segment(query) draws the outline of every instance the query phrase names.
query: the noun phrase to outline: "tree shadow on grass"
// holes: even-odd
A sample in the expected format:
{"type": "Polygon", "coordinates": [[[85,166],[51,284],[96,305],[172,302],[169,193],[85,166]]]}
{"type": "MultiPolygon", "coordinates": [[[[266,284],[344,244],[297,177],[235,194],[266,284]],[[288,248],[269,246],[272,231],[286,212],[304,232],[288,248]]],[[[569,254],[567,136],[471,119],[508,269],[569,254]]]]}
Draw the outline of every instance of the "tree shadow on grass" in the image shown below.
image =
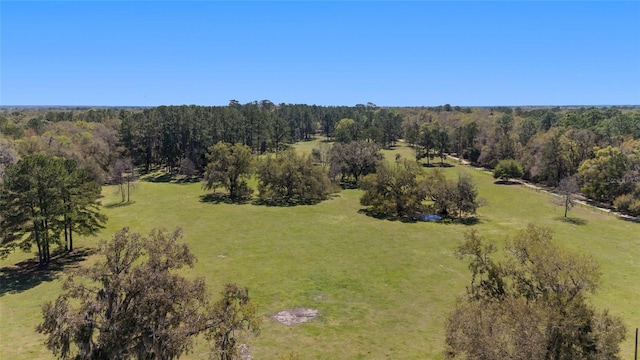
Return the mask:
{"type": "Polygon", "coordinates": [[[445,217],[441,220],[435,221],[428,221],[447,225],[450,224],[459,224],[467,226],[471,226],[479,224],[482,222],[479,217],[475,216],[468,216],[466,217],[461,217],[463,218],[455,217],[445,217]]]}
{"type": "Polygon", "coordinates": [[[201,178],[196,176],[177,175],[173,175],[169,173],[162,173],[160,174],[150,174],[145,176],[141,178],[141,180],[154,183],[161,183],[184,184],[189,184],[201,181],[201,178]]]}
{"type": "Polygon", "coordinates": [[[517,181],[505,180],[498,180],[494,181],[494,184],[499,185],[521,185],[521,183],[517,181]]]}
{"type": "Polygon", "coordinates": [[[623,215],[619,215],[617,218],[621,220],[626,221],[637,223],[640,223],[640,218],[622,214],[623,215]]]}
{"type": "Polygon", "coordinates": [[[321,202],[326,199],[309,199],[311,200],[303,199],[265,199],[257,198],[252,202],[254,205],[272,207],[290,207],[304,205],[315,205],[321,202]]]}
{"type": "Polygon", "coordinates": [[[342,190],[349,189],[358,189],[358,186],[357,182],[349,181],[340,181],[338,185],[339,185],[342,190]]]}
{"type": "Polygon", "coordinates": [[[114,208],[125,207],[130,205],[135,204],[135,201],[130,201],[126,202],[118,202],[105,205],[102,207],[109,209],[114,208]]]}
{"type": "Polygon", "coordinates": [[[413,219],[409,217],[404,217],[394,216],[379,212],[371,210],[372,209],[361,209],[357,212],[367,216],[375,218],[381,220],[395,221],[399,221],[405,223],[414,223],[419,222],[415,219],[413,219]]]}
{"type": "Polygon", "coordinates": [[[171,174],[167,173],[160,173],[162,174],[152,175],[148,175],[141,178],[142,180],[154,183],[169,183],[172,179],[172,178],[171,174]]]}
{"type": "Polygon", "coordinates": [[[224,193],[211,193],[200,196],[200,201],[204,203],[211,203],[218,204],[222,203],[229,204],[245,204],[249,202],[250,198],[243,198],[237,199],[231,198],[228,194],[224,193]]]}
{"type": "Polygon", "coordinates": [[[76,248],[71,254],[63,250],[55,251],[49,264],[40,266],[37,259],[31,259],[20,262],[12,266],[6,266],[0,269],[0,297],[8,293],[19,293],[32,288],[44,282],[49,282],[58,278],[59,274],[65,270],[73,268],[78,268],[80,263],[97,251],[95,249],[83,248],[76,248]]]}
{"type": "Polygon", "coordinates": [[[172,183],[179,184],[188,184],[200,182],[202,180],[201,178],[196,176],[192,176],[178,175],[179,176],[174,176],[170,182],[172,183]]]}
{"type": "Polygon", "coordinates": [[[426,163],[421,166],[428,168],[447,168],[454,167],[455,165],[448,163],[426,163]]]}
{"type": "Polygon", "coordinates": [[[474,216],[470,217],[466,217],[461,219],[457,219],[453,222],[456,223],[457,223],[470,226],[471,225],[476,225],[480,223],[481,223],[481,221],[478,217],[474,216]]]}
{"type": "Polygon", "coordinates": [[[407,217],[391,216],[390,215],[374,211],[370,209],[361,209],[357,212],[367,216],[382,220],[395,221],[399,221],[405,223],[411,223],[424,222],[446,224],[460,224],[469,226],[478,224],[482,221],[478,217],[474,216],[459,218],[445,217],[440,220],[425,221],[418,218],[407,217]]]}
{"type": "Polygon", "coordinates": [[[555,220],[570,224],[582,226],[582,225],[586,225],[588,222],[587,220],[578,218],[566,217],[556,217],[555,220]]]}

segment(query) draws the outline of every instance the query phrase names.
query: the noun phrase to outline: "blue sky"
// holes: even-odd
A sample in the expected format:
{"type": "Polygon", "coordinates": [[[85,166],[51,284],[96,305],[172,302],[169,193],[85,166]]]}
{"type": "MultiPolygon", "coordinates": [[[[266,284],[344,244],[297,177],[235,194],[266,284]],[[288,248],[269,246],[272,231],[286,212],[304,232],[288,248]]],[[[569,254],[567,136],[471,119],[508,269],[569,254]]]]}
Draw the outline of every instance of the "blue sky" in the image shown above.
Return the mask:
{"type": "Polygon", "coordinates": [[[80,1],[1,1],[0,6],[0,105],[168,105],[172,104],[225,105],[233,98],[243,103],[266,99],[276,103],[301,103],[325,105],[351,105],[370,102],[386,106],[457,105],[640,105],[640,2],[436,2],[426,1],[404,2],[258,2],[80,1]]]}

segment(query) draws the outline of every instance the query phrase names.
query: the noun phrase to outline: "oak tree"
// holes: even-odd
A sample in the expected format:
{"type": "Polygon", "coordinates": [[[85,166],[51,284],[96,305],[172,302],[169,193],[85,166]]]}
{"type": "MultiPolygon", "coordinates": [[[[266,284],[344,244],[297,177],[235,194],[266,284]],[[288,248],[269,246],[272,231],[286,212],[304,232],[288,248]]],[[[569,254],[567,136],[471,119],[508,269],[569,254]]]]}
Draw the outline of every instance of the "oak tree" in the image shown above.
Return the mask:
{"type": "Polygon", "coordinates": [[[314,203],[326,199],[330,193],[334,191],[327,175],[321,167],[315,165],[311,156],[307,155],[298,155],[292,150],[287,150],[280,154],[278,158],[269,157],[259,162],[257,174],[259,180],[258,187],[260,200],[269,204],[289,205],[309,203],[314,203]]]}
{"type": "Polygon", "coordinates": [[[422,174],[422,169],[413,161],[403,159],[393,163],[386,161],[379,162],[375,173],[365,176],[360,183],[360,188],[365,191],[360,200],[361,205],[368,206],[371,212],[378,216],[393,218],[410,218],[424,210],[423,202],[427,195],[427,191],[422,174]]]}
{"type": "Polygon", "coordinates": [[[62,292],[54,302],[47,302],[42,306],[43,320],[35,330],[47,336],[46,345],[58,358],[66,359],[175,359],[190,351],[195,337],[201,333],[213,340],[211,353],[219,359],[226,360],[237,354],[237,336],[247,330],[258,332],[260,319],[256,314],[256,308],[249,298],[247,289],[231,284],[226,285],[221,300],[214,302],[209,297],[203,278],[188,279],[180,274],[180,268],[194,266],[195,258],[187,245],[179,243],[182,234],[179,229],[171,233],[156,229],[151,231],[148,237],[144,237],[125,228],[115,234],[111,242],[102,242],[99,251],[102,258],[90,268],[69,276],[64,283],[62,292]]]}
{"type": "Polygon", "coordinates": [[[358,183],[359,178],[368,174],[375,172],[376,164],[384,158],[380,151],[380,147],[375,143],[363,141],[353,141],[348,143],[338,143],[334,144],[330,151],[330,166],[329,173],[332,175],[340,175],[342,182],[348,182],[354,184],[358,183]]]}
{"type": "Polygon", "coordinates": [[[233,200],[238,200],[251,196],[252,190],[247,184],[247,180],[251,175],[253,171],[253,161],[250,147],[240,144],[231,144],[220,142],[215,145],[210,147],[207,156],[209,162],[205,169],[204,178],[204,189],[209,190],[222,187],[229,191],[229,197],[233,200]]]}
{"type": "Polygon", "coordinates": [[[472,274],[466,297],[462,299],[450,316],[447,324],[445,356],[450,359],[506,358],[517,359],[618,359],[619,345],[625,336],[625,329],[620,319],[609,314],[607,310],[598,311],[587,303],[587,296],[595,290],[600,276],[599,268],[592,257],[577,254],[564,250],[553,243],[551,231],[546,228],[530,225],[506,242],[507,260],[498,260],[493,257],[496,247],[492,242],[487,242],[475,231],[470,231],[456,251],[460,259],[469,259],[469,268],[472,274]]]}

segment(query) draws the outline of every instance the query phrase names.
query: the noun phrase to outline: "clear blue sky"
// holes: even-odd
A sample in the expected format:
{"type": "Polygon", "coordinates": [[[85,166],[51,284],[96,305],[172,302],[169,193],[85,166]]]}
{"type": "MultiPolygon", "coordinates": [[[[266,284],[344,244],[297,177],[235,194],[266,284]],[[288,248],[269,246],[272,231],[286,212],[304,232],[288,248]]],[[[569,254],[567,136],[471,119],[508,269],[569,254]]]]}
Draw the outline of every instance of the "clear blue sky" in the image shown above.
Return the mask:
{"type": "Polygon", "coordinates": [[[81,1],[45,2],[1,0],[0,105],[167,105],[174,104],[225,105],[233,98],[243,103],[266,99],[276,103],[301,103],[325,105],[352,105],[369,102],[387,106],[451,105],[605,105],[640,104],[640,2],[429,2],[255,2],[81,1]]]}

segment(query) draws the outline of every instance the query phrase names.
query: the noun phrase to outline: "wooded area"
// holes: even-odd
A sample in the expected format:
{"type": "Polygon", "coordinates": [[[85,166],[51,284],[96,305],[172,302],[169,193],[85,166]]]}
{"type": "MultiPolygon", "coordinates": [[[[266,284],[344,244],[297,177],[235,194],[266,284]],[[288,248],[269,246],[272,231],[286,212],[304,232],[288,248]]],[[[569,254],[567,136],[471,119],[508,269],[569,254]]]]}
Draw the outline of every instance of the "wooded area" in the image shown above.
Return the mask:
{"type": "MultiPolygon", "coordinates": [[[[640,143],[640,109],[619,107],[563,108],[558,107],[524,108],[519,107],[465,108],[447,105],[428,108],[386,108],[370,103],[353,106],[332,107],[296,104],[274,104],[267,100],[242,104],[232,100],[228,106],[164,106],[140,109],[122,109],[110,108],[59,110],[37,109],[4,109],[0,118],[0,171],[20,158],[34,154],[45,154],[75,159],[82,168],[86,168],[99,183],[113,181],[113,168],[119,159],[131,158],[135,166],[146,172],[161,166],[171,173],[202,174],[207,164],[207,150],[219,142],[246,145],[253,154],[276,153],[296,142],[322,135],[339,143],[364,141],[386,149],[402,138],[414,147],[417,159],[423,159],[429,163],[448,154],[455,155],[483,167],[494,168],[502,160],[513,159],[522,166],[524,179],[550,187],[557,187],[563,178],[575,176],[584,195],[594,200],[631,214],[640,214],[640,143]]],[[[360,170],[346,168],[342,165],[334,167],[333,172],[357,182],[360,170]]]]}

